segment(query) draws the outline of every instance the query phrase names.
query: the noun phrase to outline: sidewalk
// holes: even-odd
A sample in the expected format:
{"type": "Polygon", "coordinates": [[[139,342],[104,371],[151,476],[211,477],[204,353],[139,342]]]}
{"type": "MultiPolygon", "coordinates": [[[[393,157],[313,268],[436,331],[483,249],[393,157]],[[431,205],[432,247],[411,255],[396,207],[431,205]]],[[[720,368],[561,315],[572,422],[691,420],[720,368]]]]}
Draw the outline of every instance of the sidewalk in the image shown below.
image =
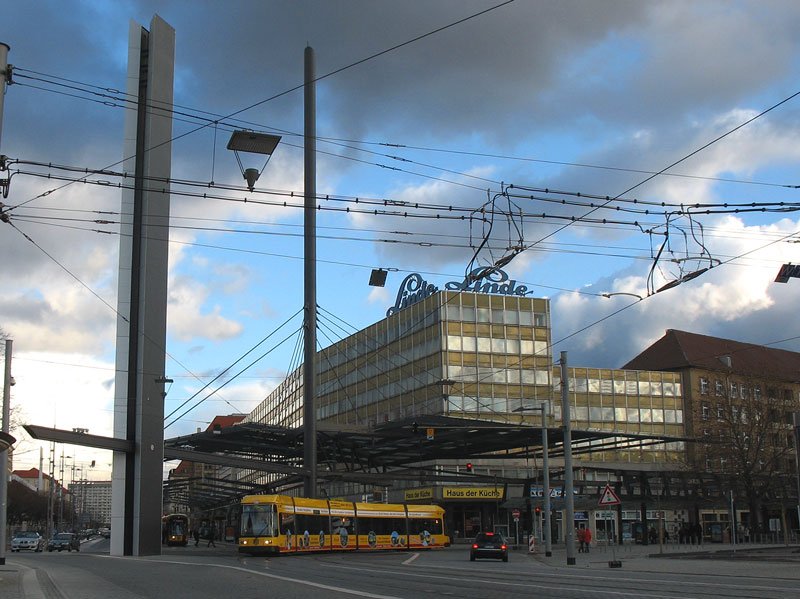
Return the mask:
{"type": "Polygon", "coordinates": [[[527,553],[531,558],[545,566],[598,569],[609,569],[612,561],[619,562],[622,569],[643,572],[735,576],[746,570],[749,577],[770,578],[776,577],[800,580],[800,545],[752,544],[738,545],[711,543],[699,545],[644,545],[628,544],[620,546],[593,545],[588,553],[579,553],[575,550],[575,565],[567,565],[566,547],[562,545],[553,545],[551,557],[544,556],[544,547],[537,545],[535,553],[527,553]],[[756,568],[745,566],[742,562],[759,564],[756,568]]]}
{"type": "Polygon", "coordinates": [[[44,595],[38,583],[35,570],[16,564],[10,564],[7,560],[5,565],[0,566],[0,596],[4,599],[44,599],[44,595]]]}
{"type": "MultiPolygon", "coordinates": [[[[0,565],[0,599],[43,599],[60,596],[60,593],[51,581],[43,564],[41,569],[28,567],[13,561],[13,556],[8,554],[5,565],[0,565]]],[[[192,542],[184,549],[191,549],[190,555],[207,556],[222,553],[236,554],[237,544],[224,541],[216,541],[215,546],[207,547],[207,541],[202,541],[196,548],[192,542]]],[[[169,548],[162,547],[162,557],[169,560],[172,553],[169,548]]],[[[85,597],[92,597],[90,593],[85,597]]]]}

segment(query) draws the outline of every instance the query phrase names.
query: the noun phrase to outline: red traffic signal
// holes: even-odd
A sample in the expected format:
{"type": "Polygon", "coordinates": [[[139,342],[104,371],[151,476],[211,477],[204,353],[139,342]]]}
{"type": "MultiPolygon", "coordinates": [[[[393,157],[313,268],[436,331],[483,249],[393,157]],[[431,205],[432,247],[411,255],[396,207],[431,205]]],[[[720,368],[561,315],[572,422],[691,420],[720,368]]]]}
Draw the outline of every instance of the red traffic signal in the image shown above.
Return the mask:
{"type": "Polygon", "coordinates": [[[473,469],[473,466],[471,462],[468,462],[465,467],[466,467],[466,469],[467,473],[472,473],[473,469]]]}
{"type": "Polygon", "coordinates": [[[535,513],[537,514],[541,513],[542,509],[540,506],[536,506],[535,509],[535,513]]]}

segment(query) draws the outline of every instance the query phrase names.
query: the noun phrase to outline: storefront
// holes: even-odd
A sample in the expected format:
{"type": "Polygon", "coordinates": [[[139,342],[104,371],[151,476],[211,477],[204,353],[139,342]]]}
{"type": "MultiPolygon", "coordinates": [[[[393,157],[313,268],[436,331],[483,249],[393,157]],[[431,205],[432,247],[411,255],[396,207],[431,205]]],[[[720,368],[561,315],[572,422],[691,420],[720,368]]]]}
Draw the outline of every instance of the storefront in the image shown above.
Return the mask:
{"type": "Polygon", "coordinates": [[[491,486],[449,486],[409,489],[404,492],[404,501],[411,503],[435,503],[445,508],[446,528],[452,539],[475,537],[479,531],[498,530],[507,536],[510,532],[506,510],[500,508],[505,496],[505,489],[503,485],[491,486]]]}

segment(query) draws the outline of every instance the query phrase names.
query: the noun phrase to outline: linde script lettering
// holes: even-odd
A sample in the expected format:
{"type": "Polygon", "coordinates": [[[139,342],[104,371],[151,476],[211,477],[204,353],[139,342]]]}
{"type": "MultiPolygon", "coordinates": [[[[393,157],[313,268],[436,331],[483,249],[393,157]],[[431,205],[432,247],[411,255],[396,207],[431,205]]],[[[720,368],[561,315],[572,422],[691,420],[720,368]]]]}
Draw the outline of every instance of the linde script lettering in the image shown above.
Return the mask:
{"type": "MultiPolygon", "coordinates": [[[[531,292],[526,285],[518,285],[515,280],[510,280],[507,274],[499,269],[481,267],[473,270],[463,281],[450,281],[445,284],[446,289],[452,291],[461,291],[492,294],[524,296],[531,292]]],[[[439,291],[438,287],[424,280],[420,274],[414,273],[407,276],[402,282],[397,294],[395,305],[387,310],[386,315],[391,316],[404,308],[421,301],[439,291]]]]}

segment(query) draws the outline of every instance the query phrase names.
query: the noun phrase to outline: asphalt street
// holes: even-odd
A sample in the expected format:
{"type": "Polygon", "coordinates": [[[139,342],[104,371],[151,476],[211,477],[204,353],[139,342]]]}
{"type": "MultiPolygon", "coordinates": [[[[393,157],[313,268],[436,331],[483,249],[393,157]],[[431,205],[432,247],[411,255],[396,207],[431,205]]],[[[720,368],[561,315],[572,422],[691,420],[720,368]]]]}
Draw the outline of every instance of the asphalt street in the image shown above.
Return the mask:
{"type": "Polygon", "coordinates": [[[628,546],[620,548],[593,547],[589,554],[576,554],[576,564],[568,566],[565,548],[556,546],[551,557],[521,549],[511,552],[507,563],[497,560],[469,561],[469,545],[457,545],[437,551],[367,553],[256,558],[239,555],[234,545],[217,542],[217,547],[193,546],[164,549],[162,555],[149,557],[111,557],[108,552],[108,540],[99,539],[83,542],[80,552],[7,554],[6,564],[0,567],[0,596],[4,599],[133,599],[168,597],[194,599],[233,597],[238,599],[271,597],[285,599],[362,597],[411,599],[425,596],[470,598],[486,596],[575,598],[596,597],[686,598],[703,597],[800,598],[800,546],[750,546],[733,549],[729,546],[628,546]],[[620,561],[620,568],[609,568],[609,561],[620,561]]]}

